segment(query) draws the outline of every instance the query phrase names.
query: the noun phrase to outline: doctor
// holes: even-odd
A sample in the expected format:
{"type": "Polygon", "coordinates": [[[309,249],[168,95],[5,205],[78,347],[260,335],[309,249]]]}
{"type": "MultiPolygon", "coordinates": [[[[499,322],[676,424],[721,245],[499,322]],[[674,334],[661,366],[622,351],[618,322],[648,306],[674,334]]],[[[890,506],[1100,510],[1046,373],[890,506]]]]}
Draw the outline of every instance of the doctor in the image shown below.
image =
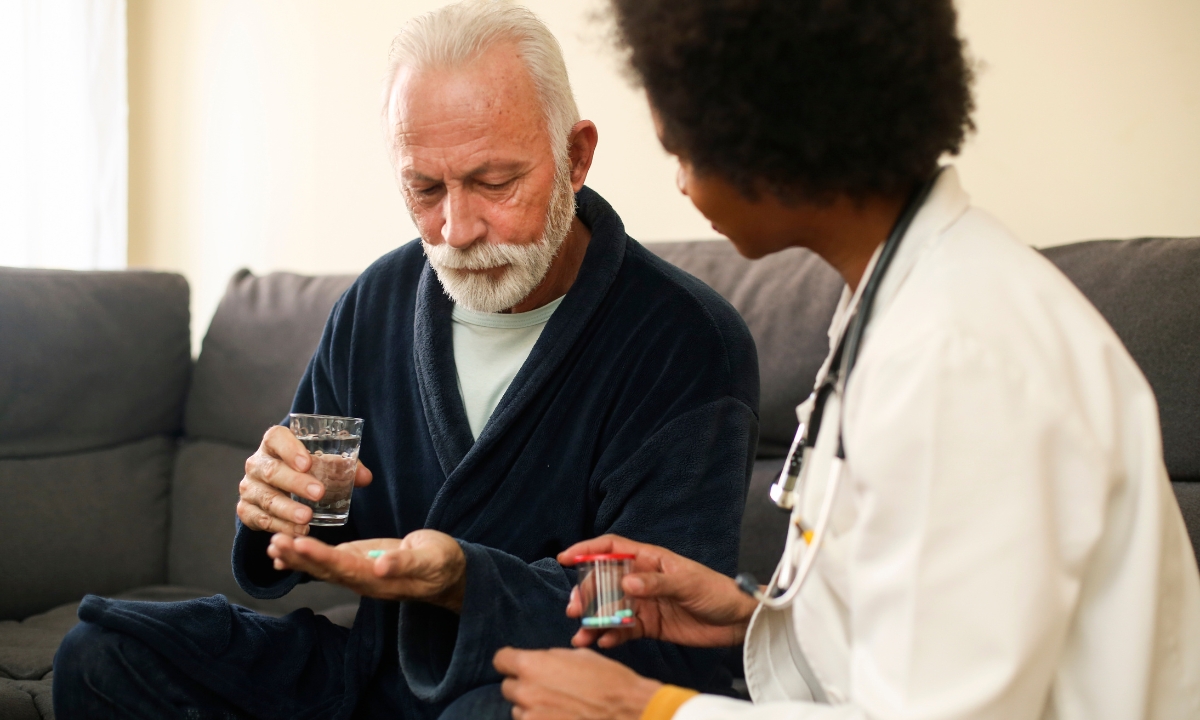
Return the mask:
{"type": "MultiPolygon", "coordinates": [[[[831,353],[818,378],[818,396],[798,410],[806,431],[796,449],[799,479],[784,478],[775,495],[794,508],[788,548],[769,587],[747,587],[663,549],[609,536],[575,545],[558,557],[566,565],[579,553],[634,552],[635,572],[622,585],[637,601],[634,630],[580,630],[573,643],[608,648],[640,636],[699,646],[745,645],[745,669],[753,703],[704,695],[648,680],[590,650],[500,651],[494,658],[516,718],[715,718],[1105,720],[1200,718],[1200,576],[1162,461],[1156,403],[1150,387],[1106,322],[1051,264],[970,203],[953,167],[938,168],[939,158],[957,153],[971,124],[970,76],[951,0],[703,0],[613,0],[618,35],[649,98],[664,147],[680,159],[680,188],[744,256],[758,258],[795,245],[813,250],[840,272],[848,284],[830,330],[831,353]]],[[[581,614],[575,597],[567,614],[581,614]]]]}

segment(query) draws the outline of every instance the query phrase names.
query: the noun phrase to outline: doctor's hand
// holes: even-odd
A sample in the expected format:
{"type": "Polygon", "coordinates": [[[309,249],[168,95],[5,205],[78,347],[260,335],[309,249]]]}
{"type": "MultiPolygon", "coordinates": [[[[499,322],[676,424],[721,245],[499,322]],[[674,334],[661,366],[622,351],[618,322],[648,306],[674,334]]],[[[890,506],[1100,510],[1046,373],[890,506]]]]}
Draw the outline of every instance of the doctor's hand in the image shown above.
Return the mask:
{"type": "Polygon", "coordinates": [[[418,600],[460,612],[466,587],[466,559],[460,545],[450,536],[434,530],[423,529],[412,532],[402,539],[386,538],[357,541],[331,546],[311,537],[295,537],[282,532],[274,535],[267,550],[277,570],[293,570],[307,573],[317,579],[347,587],[360,595],[391,601],[418,600]]]}
{"type": "MultiPolygon", "coordinates": [[[[622,553],[633,554],[632,572],[623,579],[621,586],[626,595],[634,599],[633,606],[637,622],[631,627],[605,630],[581,628],[572,639],[573,646],[585,647],[595,643],[602,648],[611,648],[629,640],[644,637],[695,647],[719,647],[735,645],[743,640],[751,616],[758,603],[740,591],[733,580],[701,564],[657,546],[632,541],[616,535],[605,536],[575,544],[558,555],[559,563],[573,566],[576,555],[622,553]]],[[[568,617],[579,618],[584,610],[576,587],[572,592],[567,611],[568,617]]]]}
{"type": "Polygon", "coordinates": [[[640,676],[626,666],[586,649],[518,650],[510,647],[501,649],[494,655],[493,666],[506,677],[501,686],[503,696],[514,704],[513,717],[518,720],[638,720],[662,683],[640,676]]]}
{"type": "MultiPolygon", "coordinates": [[[[312,517],[312,509],[290,498],[291,493],[317,501],[324,493],[324,487],[314,476],[306,474],[312,465],[311,455],[290,430],[281,426],[274,426],[265,433],[258,451],[245,462],[245,475],[239,485],[239,501],[237,505],[237,514],[243,525],[253,530],[287,533],[293,535],[306,535],[309,529],[308,524],[312,517]]],[[[373,477],[371,473],[361,462],[356,466],[355,487],[367,486],[373,477]]]]}

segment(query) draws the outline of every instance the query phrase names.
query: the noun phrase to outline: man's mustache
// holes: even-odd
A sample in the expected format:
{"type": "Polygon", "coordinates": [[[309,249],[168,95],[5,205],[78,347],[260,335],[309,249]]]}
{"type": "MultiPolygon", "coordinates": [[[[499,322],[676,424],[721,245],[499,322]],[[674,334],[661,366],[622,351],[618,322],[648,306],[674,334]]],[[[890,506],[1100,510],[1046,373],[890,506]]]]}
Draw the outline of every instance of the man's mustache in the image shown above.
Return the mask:
{"type": "Polygon", "coordinates": [[[425,242],[425,250],[431,262],[444,268],[457,270],[484,271],[497,269],[518,263],[536,249],[541,242],[520,245],[507,243],[500,244],[477,241],[466,248],[455,248],[443,242],[436,245],[425,242]]]}

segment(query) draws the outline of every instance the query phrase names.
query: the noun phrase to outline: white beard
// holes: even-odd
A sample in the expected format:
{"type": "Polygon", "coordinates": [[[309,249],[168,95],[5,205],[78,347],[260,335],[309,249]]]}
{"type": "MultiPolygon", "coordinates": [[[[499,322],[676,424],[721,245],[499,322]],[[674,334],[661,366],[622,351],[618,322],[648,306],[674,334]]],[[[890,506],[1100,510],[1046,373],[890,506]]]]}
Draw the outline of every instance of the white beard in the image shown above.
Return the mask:
{"type": "Polygon", "coordinates": [[[570,180],[570,162],[564,162],[556,170],[552,194],[542,235],[537,241],[527,244],[500,244],[478,241],[462,250],[456,249],[444,242],[434,245],[422,238],[424,251],[444,290],[454,302],[470,310],[485,313],[495,313],[507,310],[521,302],[540,285],[570,230],[575,214],[574,192],[570,180]],[[497,279],[486,273],[466,271],[498,268],[507,265],[497,279]]]}

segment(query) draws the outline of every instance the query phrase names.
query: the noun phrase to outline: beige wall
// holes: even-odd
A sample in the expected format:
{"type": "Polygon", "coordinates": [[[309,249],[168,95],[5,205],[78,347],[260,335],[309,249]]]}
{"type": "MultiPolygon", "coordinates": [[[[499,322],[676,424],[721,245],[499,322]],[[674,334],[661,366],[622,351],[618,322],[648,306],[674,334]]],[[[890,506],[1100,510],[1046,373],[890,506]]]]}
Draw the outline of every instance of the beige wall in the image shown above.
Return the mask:
{"type": "Polygon", "coordinates": [[[975,202],[1002,218],[1022,239],[1041,247],[1080,239],[1155,235],[1200,235],[1200,3],[1195,0],[959,0],[962,29],[976,57],[984,63],[977,82],[977,132],[958,165],[975,202]]]}
{"type": "MultiPolygon", "coordinates": [[[[130,134],[130,265],[183,271],[193,286],[193,335],[199,339],[231,273],[244,265],[258,272],[282,269],[311,273],[357,271],[415,234],[391,178],[378,125],[379,87],[390,39],[406,18],[443,3],[424,0],[129,0],[130,134]]],[[[978,81],[979,131],[960,160],[962,174],[977,203],[995,212],[1027,241],[1041,246],[1083,238],[1159,234],[1200,234],[1200,4],[1195,0],[960,0],[963,29],[976,56],[986,63],[978,81]]],[[[599,125],[601,142],[589,183],[613,203],[635,237],[648,241],[714,237],[706,221],[674,190],[674,163],[657,147],[642,98],[626,84],[593,16],[601,0],[535,0],[527,3],[544,18],[562,42],[582,114],[599,125]]]]}

